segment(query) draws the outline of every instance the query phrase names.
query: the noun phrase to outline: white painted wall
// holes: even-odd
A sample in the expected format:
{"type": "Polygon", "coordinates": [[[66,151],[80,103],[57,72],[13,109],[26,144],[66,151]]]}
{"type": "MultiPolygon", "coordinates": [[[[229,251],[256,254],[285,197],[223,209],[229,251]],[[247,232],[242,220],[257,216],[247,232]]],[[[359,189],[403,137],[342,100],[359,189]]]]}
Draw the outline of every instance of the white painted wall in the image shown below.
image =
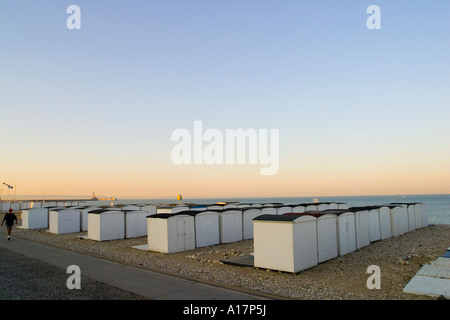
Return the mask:
{"type": "Polygon", "coordinates": [[[147,221],[148,211],[138,210],[133,211],[128,211],[124,213],[125,225],[125,233],[124,238],[132,238],[146,236],[147,234],[147,221]]]}
{"type": "Polygon", "coordinates": [[[318,264],[318,258],[316,218],[311,216],[301,216],[292,221],[278,221],[254,220],[254,263],[255,267],[277,270],[296,273],[314,266],[318,264]]]}
{"type": "Polygon", "coordinates": [[[388,207],[380,207],[379,209],[380,229],[380,236],[381,240],[383,240],[392,237],[391,225],[390,210],[388,207]]]}
{"type": "Polygon", "coordinates": [[[80,209],[54,209],[49,211],[49,232],[56,234],[62,234],[80,232],[80,209]]]}
{"type": "Polygon", "coordinates": [[[372,209],[370,210],[369,211],[369,242],[373,242],[377,241],[381,239],[381,231],[380,222],[379,209],[372,209]]]}
{"type": "Polygon", "coordinates": [[[20,227],[27,229],[36,229],[47,228],[49,227],[48,214],[48,209],[44,208],[32,208],[30,209],[22,210],[22,226],[20,227]]]}
{"type": "Polygon", "coordinates": [[[101,213],[88,213],[88,238],[94,240],[99,241],[103,241],[121,239],[125,238],[124,229],[124,213],[125,212],[121,211],[106,210],[101,213]]]}
{"type": "Polygon", "coordinates": [[[338,215],[337,221],[338,243],[338,255],[341,256],[356,250],[356,233],[355,218],[355,214],[349,211],[338,215]]]}
{"type": "Polygon", "coordinates": [[[318,259],[318,263],[320,263],[334,258],[338,256],[338,250],[337,227],[337,216],[333,214],[325,214],[317,218],[317,237],[318,259]]]}
{"type": "Polygon", "coordinates": [[[247,209],[242,212],[243,228],[243,240],[251,239],[254,237],[253,232],[253,219],[258,216],[262,214],[262,210],[259,208],[249,208],[251,209],[247,209]]]}
{"type": "Polygon", "coordinates": [[[219,215],[217,211],[203,211],[194,215],[195,229],[196,247],[202,247],[219,244],[220,243],[219,230],[219,215]]]}
{"type": "Polygon", "coordinates": [[[243,233],[242,210],[235,210],[232,209],[219,212],[219,231],[220,243],[227,243],[239,241],[243,241],[243,233]]]}

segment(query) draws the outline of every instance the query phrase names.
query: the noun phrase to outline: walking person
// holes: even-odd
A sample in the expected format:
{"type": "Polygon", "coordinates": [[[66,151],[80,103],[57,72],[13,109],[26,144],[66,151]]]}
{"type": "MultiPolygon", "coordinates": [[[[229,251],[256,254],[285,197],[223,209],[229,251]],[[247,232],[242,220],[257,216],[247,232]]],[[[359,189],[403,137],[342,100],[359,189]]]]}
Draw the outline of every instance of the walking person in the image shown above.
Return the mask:
{"type": "Polygon", "coordinates": [[[7,236],[8,240],[10,240],[11,230],[12,232],[12,227],[15,219],[17,225],[17,218],[13,212],[13,210],[11,207],[9,210],[9,213],[6,213],[2,221],[1,225],[2,227],[5,221],[6,223],[6,228],[7,236]]]}

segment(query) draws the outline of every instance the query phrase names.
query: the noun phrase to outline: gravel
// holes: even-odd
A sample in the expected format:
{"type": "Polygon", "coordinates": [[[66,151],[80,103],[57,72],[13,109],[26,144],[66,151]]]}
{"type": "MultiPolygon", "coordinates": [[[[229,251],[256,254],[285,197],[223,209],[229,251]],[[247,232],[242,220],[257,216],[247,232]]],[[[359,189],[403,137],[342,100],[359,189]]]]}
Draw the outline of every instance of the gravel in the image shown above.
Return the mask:
{"type": "Polygon", "coordinates": [[[450,225],[431,225],[399,236],[371,243],[370,245],[353,252],[322,263],[315,267],[296,274],[225,264],[220,261],[233,257],[253,253],[253,240],[249,240],[200,248],[184,252],[168,254],[136,249],[132,246],[147,244],[147,237],[99,242],[81,238],[86,232],[56,235],[43,230],[27,230],[14,227],[13,236],[104,258],[175,275],[222,285],[236,287],[290,299],[315,300],[329,299],[336,300],[432,300],[437,299],[429,296],[404,293],[403,288],[423,265],[442,255],[450,245],[450,225]],[[379,266],[381,273],[381,289],[367,289],[367,281],[371,274],[366,271],[370,265],[379,266]]]}

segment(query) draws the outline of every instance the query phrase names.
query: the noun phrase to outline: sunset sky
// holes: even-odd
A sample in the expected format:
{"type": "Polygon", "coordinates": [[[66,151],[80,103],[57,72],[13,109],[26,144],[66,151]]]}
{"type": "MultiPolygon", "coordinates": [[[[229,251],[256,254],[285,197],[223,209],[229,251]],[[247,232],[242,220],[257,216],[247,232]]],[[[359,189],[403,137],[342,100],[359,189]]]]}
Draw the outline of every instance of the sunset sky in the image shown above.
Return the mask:
{"type": "Polygon", "coordinates": [[[235,0],[85,1],[1,0],[0,5],[0,182],[16,186],[17,195],[101,195],[123,197],[155,197],[254,197],[425,194],[450,192],[450,6],[449,0],[421,1],[339,1],[235,0]],[[204,131],[211,129],[224,133],[228,129],[279,129],[279,171],[272,175],[260,175],[261,164],[206,164],[176,165],[171,158],[171,151],[177,143],[171,140],[172,133],[180,127],[194,133],[194,121],[202,121],[204,131]],[[71,15],[65,11],[71,4],[81,8],[81,29],[68,30],[66,22],[71,15]],[[381,29],[368,29],[365,22],[371,15],[365,11],[370,4],[380,6],[381,29]]]}

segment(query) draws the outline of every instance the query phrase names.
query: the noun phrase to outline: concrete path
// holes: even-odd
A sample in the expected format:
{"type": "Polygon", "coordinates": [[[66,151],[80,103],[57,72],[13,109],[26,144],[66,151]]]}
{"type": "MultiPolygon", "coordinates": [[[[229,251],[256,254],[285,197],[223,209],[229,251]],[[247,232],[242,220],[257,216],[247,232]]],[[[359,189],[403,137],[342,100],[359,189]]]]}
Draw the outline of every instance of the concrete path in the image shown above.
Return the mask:
{"type": "MultiPolygon", "coordinates": [[[[59,267],[68,279],[71,275],[66,272],[68,266],[75,265],[79,267],[83,276],[150,299],[159,300],[271,300],[266,297],[217,286],[164,274],[91,256],[14,237],[9,241],[4,237],[0,237],[0,247],[39,260],[44,263],[59,267]]],[[[50,278],[41,281],[55,281],[50,278]]]]}
{"type": "Polygon", "coordinates": [[[450,246],[444,255],[427,264],[423,265],[422,267],[411,280],[403,289],[404,292],[427,295],[437,297],[442,297],[446,299],[450,299],[450,246]]]}

